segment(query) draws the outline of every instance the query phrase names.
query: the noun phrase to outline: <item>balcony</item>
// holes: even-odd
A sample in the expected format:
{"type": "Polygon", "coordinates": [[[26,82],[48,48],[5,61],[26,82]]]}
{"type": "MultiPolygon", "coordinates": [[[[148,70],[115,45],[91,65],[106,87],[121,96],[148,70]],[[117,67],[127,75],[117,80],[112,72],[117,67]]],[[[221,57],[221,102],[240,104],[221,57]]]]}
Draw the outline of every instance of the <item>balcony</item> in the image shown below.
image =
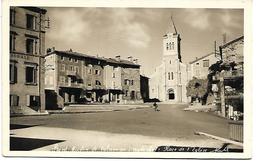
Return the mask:
{"type": "Polygon", "coordinates": [[[71,76],[76,76],[77,72],[75,71],[66,71],[66,75],[71,76]]]}

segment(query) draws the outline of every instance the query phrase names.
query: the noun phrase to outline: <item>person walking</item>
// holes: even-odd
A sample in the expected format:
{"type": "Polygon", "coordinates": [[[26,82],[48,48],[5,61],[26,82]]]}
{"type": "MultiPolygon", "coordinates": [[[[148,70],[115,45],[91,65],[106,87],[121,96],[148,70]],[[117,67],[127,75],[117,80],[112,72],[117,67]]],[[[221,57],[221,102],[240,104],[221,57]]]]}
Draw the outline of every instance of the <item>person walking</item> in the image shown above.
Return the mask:
{"type": "Polygon", "coordinates": [[[158,106],[156,102],[154,102],[153,105],[155,111],[159,111],[158,108],[158,106]]]}

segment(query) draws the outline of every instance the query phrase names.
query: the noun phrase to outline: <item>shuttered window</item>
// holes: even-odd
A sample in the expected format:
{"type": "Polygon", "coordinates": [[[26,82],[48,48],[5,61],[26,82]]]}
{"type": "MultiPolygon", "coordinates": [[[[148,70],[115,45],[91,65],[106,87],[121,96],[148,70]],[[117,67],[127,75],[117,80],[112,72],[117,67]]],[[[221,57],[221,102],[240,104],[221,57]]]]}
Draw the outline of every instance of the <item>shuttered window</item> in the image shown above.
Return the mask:
{"type": "Polygon", "coordinates": [[[17,67],[15,62],[10,62],[9,77],[11,85],[12,84],[17,83],[17,67]]]}
{"type": "Polygon", "coordinates": [[[32,107],[40,107],[40,96],[28,95],[27,96],[27,106],[32,107]]]}
{"type": "Polygon", "coordinates": [[[10,95],[10,106],[19,106],[19,96],[17,95],[10,95]]]}

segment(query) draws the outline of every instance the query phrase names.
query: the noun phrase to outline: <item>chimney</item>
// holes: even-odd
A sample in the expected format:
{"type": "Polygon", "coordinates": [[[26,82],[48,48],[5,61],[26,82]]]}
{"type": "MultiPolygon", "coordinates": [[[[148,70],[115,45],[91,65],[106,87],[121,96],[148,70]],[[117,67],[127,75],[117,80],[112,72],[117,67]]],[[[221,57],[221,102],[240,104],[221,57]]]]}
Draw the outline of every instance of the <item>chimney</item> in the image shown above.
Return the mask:
{"type": "Polygon", "coordinates": [[[69,52],[73,52],[73,51],[70,47],[69,52]]]}
{"type": "Polygon", "coordinates": [[[134,62],[133,61],[133,57],[131,56],[129,56],[127,57],[128,61],[134,62]]]}
{"type": "Polygon", "coordinates": [[[55,47],[52,47],[52,51],[55,51],[55,47]]]}
{"type": "Polygon", "coordinates": [[[136,64],[138,64],[138,59],[133,59],[133,63],[136,64]]]}
{"type": "Polygon", "coordinates": [[[120,61],[121,56],[119,55],[118,55],[114,57],[117,59],[115,60],[120,61]]]}

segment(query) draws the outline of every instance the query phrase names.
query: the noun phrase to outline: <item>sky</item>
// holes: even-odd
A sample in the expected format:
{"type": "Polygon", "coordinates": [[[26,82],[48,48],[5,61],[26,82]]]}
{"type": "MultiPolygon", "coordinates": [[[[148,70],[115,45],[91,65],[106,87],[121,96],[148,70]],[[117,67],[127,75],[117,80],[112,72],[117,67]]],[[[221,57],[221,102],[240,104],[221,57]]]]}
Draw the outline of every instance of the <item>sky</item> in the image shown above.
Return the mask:
{"type": "Polygon", "coordinates": [[[178,32],[181,37],[181,53],[183,63],[187,63],[195,59],[214,51],[214,41],[217,41],[217,45],[222,45],[223,33],[226,33],[226,38],[227,42],[237,38],[243,35],[244,14],[242,9],[214,9],[166,8],[97,8],[93,7],[89,8],[58,8],[48,7],[47,10],[47,15],[50,19],[50,28],[46,33],[46,48],[55,47],[56,50],[67,50],[71,49],[74,51],[96,56],[114,57],[119,54],[123,60],[130,56],[137,58],[141,68],[141,74],[148,76],[152,74],[157,66],[161,64],[162,56],[162,38],[171,24],[171,15],[172,15],[178,32]]]}

